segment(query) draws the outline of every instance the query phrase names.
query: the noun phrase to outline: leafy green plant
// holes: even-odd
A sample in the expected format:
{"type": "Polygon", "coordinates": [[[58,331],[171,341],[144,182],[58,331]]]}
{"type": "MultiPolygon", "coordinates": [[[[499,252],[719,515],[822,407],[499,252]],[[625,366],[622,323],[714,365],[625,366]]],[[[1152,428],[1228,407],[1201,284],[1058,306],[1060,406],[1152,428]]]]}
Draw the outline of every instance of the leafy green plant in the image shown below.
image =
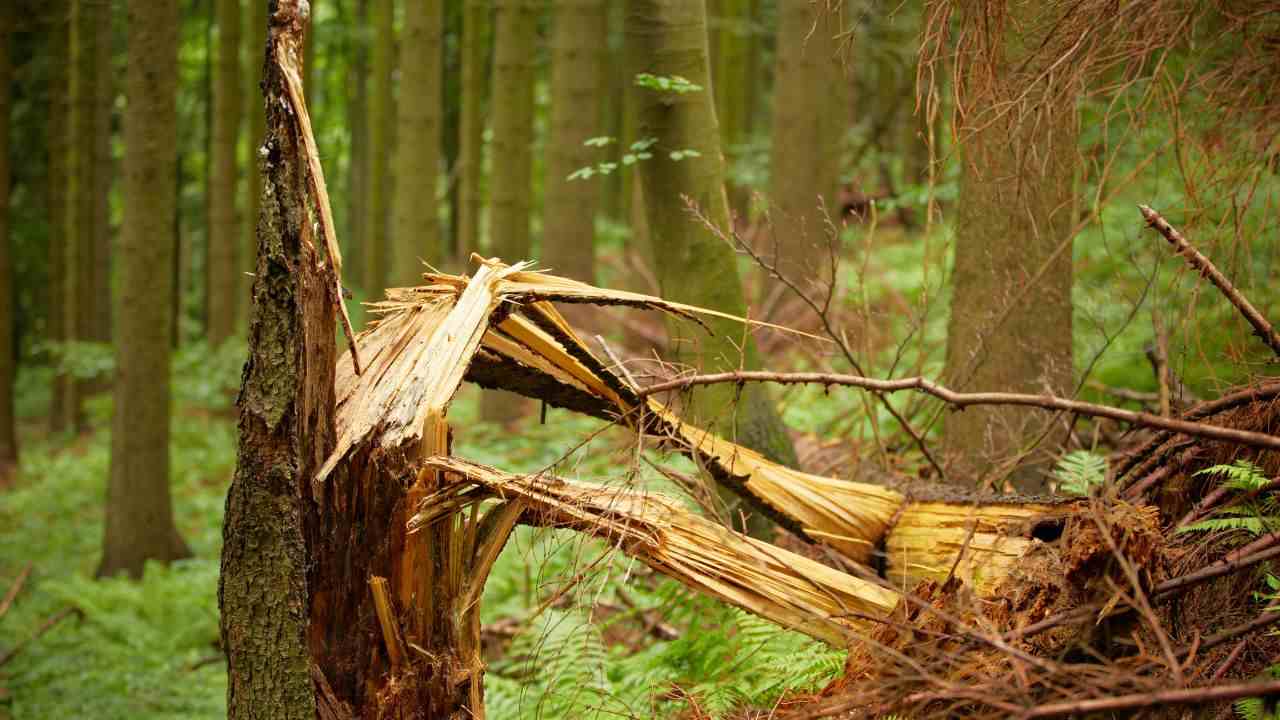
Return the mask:
{"type": "Polygon", "coordinates": [[[677,94],[684,94],[702,91],[704,86],[693,83],[680,75],[659,76],[648,73],[638,73],[635,78],[635,86],[662,92],[669,92],[677,94]]]}
{"type": "Polygon", "coordinates": [[[1243,530],[1255,536],[1271,530],[1280,525],[1280,505],[1271,495],[1257,496],[1258,491],[1262,490],[1270,481],[1259,467],[1247,460],[1239,460],[1227,465],[1215,465],[1200,471],[1195,474],[1222,478],[1220,486],[1241,493],[1245,496],[1241,501],[1216,510],[1213,516],[1182,528],[1179,532],[1195,532],[1243,530]]]}
{"type": "Polygon", "coordinates": [[[1084,449],[1070,452],[1061,457],[1055,467],[1053,475],[1058,484],[1058,491],[1066,494],[1083,496],[1088,495],[1092,488],[1101,485],[1105,480],[1107,468],[1106,458],[1084,449]]]}

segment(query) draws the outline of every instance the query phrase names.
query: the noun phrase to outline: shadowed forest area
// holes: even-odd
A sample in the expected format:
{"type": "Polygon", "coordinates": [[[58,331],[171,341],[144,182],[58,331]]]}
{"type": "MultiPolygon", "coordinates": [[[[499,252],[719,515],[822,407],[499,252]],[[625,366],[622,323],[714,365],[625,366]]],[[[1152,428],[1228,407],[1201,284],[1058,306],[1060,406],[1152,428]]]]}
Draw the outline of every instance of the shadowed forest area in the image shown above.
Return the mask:
{"type": "Polygon", "coordinates": [[[1280,2],[1261,0],[0,0],[0,718],[737,718],[1156,717],[1272,718],[1280,695],[1280,331],[1280,2]]]}

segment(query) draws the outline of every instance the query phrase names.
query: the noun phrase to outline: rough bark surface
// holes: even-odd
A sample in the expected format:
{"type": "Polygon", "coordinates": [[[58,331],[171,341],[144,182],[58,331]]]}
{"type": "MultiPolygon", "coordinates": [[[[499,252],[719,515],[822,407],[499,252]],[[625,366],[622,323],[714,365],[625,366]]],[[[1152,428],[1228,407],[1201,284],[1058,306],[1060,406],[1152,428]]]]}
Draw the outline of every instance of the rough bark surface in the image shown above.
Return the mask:
{"type": "Polygon", "coordinates": [[[392,261],[389,281],[395,286],[419,285],[425,261],[439,267],[447,254],[442,243],[437,198],[437,184],[441,152],[442,43],[443,16],[441,4],[432,0],[409,0],[405,6],[400,62],[400,96],[397,104],[399,125],[394,210],[396,221],[392,241],[392,261]]]}
{"type": "MultiPolygon", "coordinates": [[[[747,311],[733,249],[690,216],[685,198],[694,203],[717,227],[727,227],[728,211],[716,117],[710,93],[705,15],[702,4],[670,0],[628,0],[625,31],[633,75],[644,72],[659,76],[682,76],[705,90],[680,94],[636,89],[639,136],[656,138],[652,159],[637,164],[652,255],[664,298],[713,309],[745,318],[747,311]],[[669,152],[693,149],[701,155],[673,162],[669,152]]],[[[766,390],[758,387],[737,388],[711,387],[694,393],[691,409],[694,421],[785,464],[795,464],[794,450],[766,390]]],[[[707,370],[757,366],[755,343],[738,322],[708,319],[713,335],[680,323],[668,324],[677,360],[707,370]]]]}
{"type": "Polygon", "coordinates": [[[604,0],[560,0],[556,3],[552,41],[551,118],[546,181],[542,263],[560,275],[591,283],[594,275],[594,221],[603,179],[567,180],[568,176],[579,168],[593,164],[594,149],[583,144],[587,139],[602,134],[600,110],[604,96],[603,77],[605,48],[600,40],[606,32],[606,10],[604,0]]]}
{"type": "Polygon", "coordinates": [[[147,560],[170,561],[191,554],[173,524],[169,479],[170,367],[171,273],[155,270],[172,267],[174,247],[170,241],[176,198],[178,11],[176,5],[133,0],[128,3],[129,57],[126,86],[130,100],[124,116],[124,221],[118,251],[120,279],[114,413],[103,552],[98,574],[105,577],[123,572],[138,578],[147,560]]]}
{"type": "MultiPolygon", "coordinates": [[[[991,13],[1005,24],[992,30],[1003,46],[993,51],[989,68],[975,68],[958,95],[966,114],[958,119],[964,152],[952,282],[954,293],[948,330],[946,379],[955,390],[1068,393],[1072,392],[1072,259],[1071,240],[1076,122],[1067,90],[1045,73],[1047,80],[1027,81],[1046,69],[1024,66],[1027,57],[1049,57],[1037,52],[1044,39],[1028,28],[1051,28],[1056,24],[1039,3],[1011,0],[1003,12],[991,13]],[[1026,92],[1021,104],[1015,102],[1016,95],[1026,92]],[[990,108],[1012,107],[996,114],[990,108]]],[[[1049,431],[1050,413],[996,407],[970,409],[948,416],[945,445],[949,455],[964,459],[953,474],[959,480],[1024,466],[1013,478],[1021,490],[1034,492],[1044,489],[1044,474],[1035,471],[1035,463],[1044,461],[1061,434],[1049,431]],[[1044,439],[1037,452],[1028,448],[1044,439]]]]}
{"type": "MultiPolygon", "coordinates": [[[[334,318],[332,300],[317,268],[321,261],[310,235],[304,158],[281,72],[268,60],[265,75],[266,136],[264,141],[261,215],[257,218],[258,258],[249,331],[250,356],[246,362],[238,405],[240,440],[236,472],[227,496],[219,599],[223,644],[228,660],[228,717],[234,720],[262,718],[312,720],[317,716],[307,635],[309,615],[307,529],[309,479],[333,442],[334,318]]],[[[306,20],[295,1],[272,2],[268,40],[268,58],[281,44],[298,62],[306,20]]]]}
{"type": "MultiPolygon", "coordinates": [[[[492,170],[490,178],[489,254],[510,263],[528,259],[531,252],[530,225],[532,186],[532,153],[534,106],[534,67],[539,3],[528,0],[495,0],[495,49],[492,98],[492,170]]],[[[508,422],[521,415],[526,403],[515,395],[494,391],[482,396],[481,414],[488,421],[508,422]]]]}
{"type": "Polygon", "coordinates": [[[208,339],[212,347],[217,347],[238,332],[241,265],[239,248],[240,236],[236,211],[238,142],[241,122],[242,98],[240,75],[240,47],[241,25],[240,0],[217,0],[215,7],[217,35],[214,69],[210,175],[208,206],[208,339]]]}
{"type": "Polygon", "coordinates": [[[6,4],[0,8],[0,490],[11,484],[18,463],[18,447],[16,438],[13,395],[16,370],[16,357],[14,343],[14,308],[16,304],[11,247],[9,212],[9,142],[12,69],[11,58],[14,18],[13,8],[6,4]]]}

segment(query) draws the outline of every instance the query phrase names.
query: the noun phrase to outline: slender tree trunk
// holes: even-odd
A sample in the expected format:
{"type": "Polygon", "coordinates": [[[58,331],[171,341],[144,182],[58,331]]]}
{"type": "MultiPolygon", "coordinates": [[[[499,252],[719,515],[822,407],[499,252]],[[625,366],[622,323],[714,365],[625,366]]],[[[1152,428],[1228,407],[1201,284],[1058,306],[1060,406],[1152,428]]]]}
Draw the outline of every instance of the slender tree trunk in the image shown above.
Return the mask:
{"type": "MultiPolygon", "coordinates": [[[[1028,59],[1043,58],[1041,33],[1056,25],[1045,6],[1025,0],[1010,0],[1005,8],[988,12],[1000,26],[990,28],[995,46],[988,55],[990,64],[975,64],[959,93],[961,105],[972,114],[959,118],[964,157],[956,232],[951,315],[948,329],[946,378],[956,389],[1069,394],[1072,389],[1072,259],[1071,238],[1076,127],[1070,88],[1061,86],[1045,68],[1028,66],[1028,59]],[[1014,107],[993,117],[990,108],[1014,107]]],[[[1009,408],[981,408],[948,416],[945,449],[958,460],[953,476],[962,481],[1023,466],[1012,478],[1022,491],[1044,490],[1045,478],[1034,466],[1045,463],[1062,435],[1049,429],[1050,413],[1009,408]],[[1046,440],[1035,452],[1029,448],[1038,439],[1046,440]]]]}
{"type": "Polygon", "coordinates": [[[9,136],[11,125],[11,87],[13,76],[11,61],[15,19],[14,7],[6,4],[0,7],[0,490],[11,485],[18,466],[18,447],[16,434],[14,408],[14,387],[17,365],[14,325],[15,321],[16,287],[14,283],[12,253],[13,242],[10,236],[9,201],[10,185],[9,136]]]}
{"type": "MultiPolygon", "coordinates": [[[[727,170],[737,161],[740,147],[746,140],[745,130],[747,122],[747,95],[749,86],[757,82],[757,78],[747,75],[749,46],[748,37],[752,24],[750,0],[719,0],[719,17],[715,66],[717,70],[712,80],[721,139],[727,170]]],[[[742,188],[727,179],[726,184],[732,211],[739,216],[745,212],[748,198],[746,188],[742,188]]],[[[783,6],[792,5],[808,6],[808,3],[783,3],[783,6]]]]}
{"type": "Polygon", "coordinates": [[[423,260],[439,267],[449,254],[442,241],[437,200],[437,182],[440,167],[443,21],[441,4],[435,0],[406,0],[400,62],[400,96],[398,104],[399,144],[396,156],[395,214],[396,224],[393,236],[393,259],[390,282],[397,286],[419,285],[424,269],[423,260]]]}
{"type": "MultiPolygon", "coordinates": [[[[70,0],[51,0],[46,10],[50,28],[48,34],[50,44],[48,105],[46,198],[48,211],[49,283],[47,288],[48,336],[51,341],[64,342],[69,339],[64,306],[68,282],[67,241],[69,204],[67,200],[68,162],[70,135],[70,100],[68,67],[70,63],[70,0]]],[[[54,378],[50,416],[50,429],[54,432],[63,432],[73,427],[73,384],[69,375],[59,372],[54,378]]]]}
{"type": "Polygon", "coordinates": [[[460,144],[459,195],[455,255],[459,264],[465,261],[467,253],[480,251],[480,226],[482,202],[484,109],[487,92],[489,19],[490,4],[485,0],[464,0],[464,10],[461,58],[461,95],[460,144]]]}
{"type": "Polygon", "coordinates": [[[171,226],[176,198],[174,182],[177,140],[177,113],[176,109],[179,15],[176,4],[143,0],[129,0],[128,67],[125,86],[130,100],[124,115],[124,224],[118,251],[120,281],[114,417],[112,435],[111,469],[107,497],[103,557],[97,575],[110,576],[122,571],[139,578],[148,559],[166,562],[191,555],[173,523],[169,484],[170,352],[171,273],[161,270],[172,266],[171,226]]]}
{"type": "MultiPolygon", "coordinates": [[[[495,0],[495,53],[491,101],[493,126],[490,219],[490,254],[510,263],[528,259],[531,251],[530,229],[532,184],[532,154],[534,106],[534,70],[539,3],[531,0],[495,0]]],[[[482,417],[491,421],[511,421],[521,414],[527,403],[517,396],[499,391],[485,392],[482,401],[482,417]]]]}
{"type": "Polygon", "coordinates": [[[789,3],[779,6],[772,133],[771,180],[772,220],[780,238],[785,238],[773,260],[787,277],[809,292],[819,293],[818,284],[831,283],[826,220],[840,221],[836,197],[839,174],[839,144],[846,116],[843,100],[846,84],[837,53],[836,35],[841,30],[838,11],[823,9],[808,3],[789,3]]]}
{"type": "Polygon", "coordinates": [[[247,22],[245,37],[244,77],[249,84],[247,90],[242,92],[247,135],[246,154],[243,166],[247,181],[245,185],[245,214],[237,252],[240,259],[237,269],[237,297],[242,300],[240,307],[243,326],[247,327],[248,308],[252,278],[249,274],[256,268],[256,223],[259,216],[262,183],[259,150],[263,143],[265,118],[259,89],[262,81],[263,56],[266,43],[268,2],[264,0],[253,0],[248,3],[247,22]]]}
{"type": "Polygon", "coordinates": [[[543,238],[542,262],[558,274],[590,283],[594,281],[594,221],[603,179],[567,180],[568,176],[579,168],[592,164],[596,155],[583,142],[601,133],[601,100],[605,95],[603,84],[605,49],[601,41],[607,30],[604,0],[557,0],[552,42],[551,118],[543,238]]]}
{"type": "Polygon", "coordinates": [[[210,194],[208,200],[208,254],[209,312],[208,339],[212,347],[217,347],[238,332],[238,310],[241,264],[238,251],[241,237],[236,212],[237,181],[238,177],[237,156],[242,104],[240,81],[240,0],[217,0],[215,8],[217,29],[216,48],[209,49],[215,56],[213,91],[210,194]]]}
{"type": "Polygon", "coordinates": [[[459,262],[463,261],[466,253],[480,250],[480,226],[482,202],[483,156],[484,109],[487,86],[489,19],[489,4],[480,0],[465,0],[465,15],[463,20],[460,136],[459,212],[456,250],[459,262]]]}
{"type": "Polygon", "coordinates": [[[352,101],[347,104],[347,114],[350,133],[350,142],[348,163],[347,246],[343,248],[344,259],[348,259],[347,274],[348,279],[369,293],[366,284],[368,273],[365,267],[365,256],[368,249],[363,241],[368,192],[368,126],[367,122],[368,90],[368,48],[363,30],[368,26],[368,0],[355,0],[355,31],[349,34],[352,45],[348,76],[352,89],[352,101]]]}
{"type": "MultiPolygon", "coordinates": [[[[115,96],[113,38],[113,11],[110,3],[104,0],[101,21],[98,27],[97,57],[94,62],[96,98],[94,137],[94,152],[93,231],[91,267],[90,306],[91,317],[88,339],[101,343],[109,343],[112,338],[112,318],[111,245],[113,241],[110,213],[113,178],[115,171],[112,150],[112,128],[115,96]]],[[[95,390],[103,390],[108,386],[105,378],[95,384],[95,390]]]]}
{"type": "Polygon", "coordinates": [[[364,244],[365,289],[371,299],[379,299],[388,282],[388,215],[390,204],[390,158],[391,142],[389,126],[393,121],[392,108],[392,78],[395,41],[393,22],[393,0],[370,0],[369,14],[372,31],[372,42],[367,121],[367,144],[366,149],[367,167],[364,228],[361,240],[364,244]]]}
{"type": "MultiPolygon", "coordinates": [[[[637,164],[654,264],[664,297],[745,317],[747,311],[733,249],[688,215],[685,198],[691,200],[717,227],[726,228],[729,220],[716,118],[711,96],[706,90],[679,94],[639,88],[636,94],[640,137],[654,137],[653,158],[637,164]],[[677,161],[669,159],[669,152],[692,149],[700,155],[677,161]]],[[[659,76],[680,76],[697,85],[708,88],[708,61],[705,16],[702,4],[673,0],[627,0],[626,35],[633,74],[644,72],[659,76]]],[[[695,392],[689,410],[698,424],[711,428],[780,462],[795,464],[794,450],[767,392],[760,387],[737,389],[726,386],[695,392]]],[[[758,365],[755,344],[739,323],[726,320],[708,321],[714,335],[674,322],[668,327],[679,361],[711,372],[758,365]]]]}

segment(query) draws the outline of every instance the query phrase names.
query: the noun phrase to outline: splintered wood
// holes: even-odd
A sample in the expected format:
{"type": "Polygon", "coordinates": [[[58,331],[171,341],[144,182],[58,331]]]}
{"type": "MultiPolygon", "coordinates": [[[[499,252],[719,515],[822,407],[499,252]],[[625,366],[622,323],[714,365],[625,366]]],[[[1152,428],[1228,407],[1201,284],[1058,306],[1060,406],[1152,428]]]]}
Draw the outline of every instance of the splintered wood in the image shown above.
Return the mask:
{"type": "Polygon", "coordinates": [[[471,278],[430,273],[421,287],[396,289],[370,308],[381,318],[358,339],[367,367],[358,375],[349,354],[339,359],[336,375],[338,444],[315,479],[318,492],[335,466],[352,452],[367,451],[411,462],[428,455],[414,484],[415,526],[424,527],[490,495],[520,502],[490,512],[489,523],[498,522],[482,548],[467,548],[481,573],[466,590],[467,602],[476,603],[486,572],[516,521],[570,527],[615,541],[625,551],[691,587],[818,638],[841,645],[861,625],[856,617],[879,617],[891,609],[899,597],[893,591],[731,531],[684,510],[677,501],[652,494],[521,477],[447,457],[446,409],[464,378],[612,420],[666,440],[788,528],[856,563],[869,563],[878,547],[885,553],[885,578],[901,590],[927,579],[944,579],[953,572],[980,592],[991,588],[1034,543],[1029,527],[1054,509],[1036,504],[920,503],[884,486],[802,473],[770,462],[757,453],[683,421],[655,397],[645,397],[592,353],[550,301],[618,305],[658,310],[697,320],[697,315],[724,315],[646,295],[605,289],[472,256],[481,265],[471,278]]]}

